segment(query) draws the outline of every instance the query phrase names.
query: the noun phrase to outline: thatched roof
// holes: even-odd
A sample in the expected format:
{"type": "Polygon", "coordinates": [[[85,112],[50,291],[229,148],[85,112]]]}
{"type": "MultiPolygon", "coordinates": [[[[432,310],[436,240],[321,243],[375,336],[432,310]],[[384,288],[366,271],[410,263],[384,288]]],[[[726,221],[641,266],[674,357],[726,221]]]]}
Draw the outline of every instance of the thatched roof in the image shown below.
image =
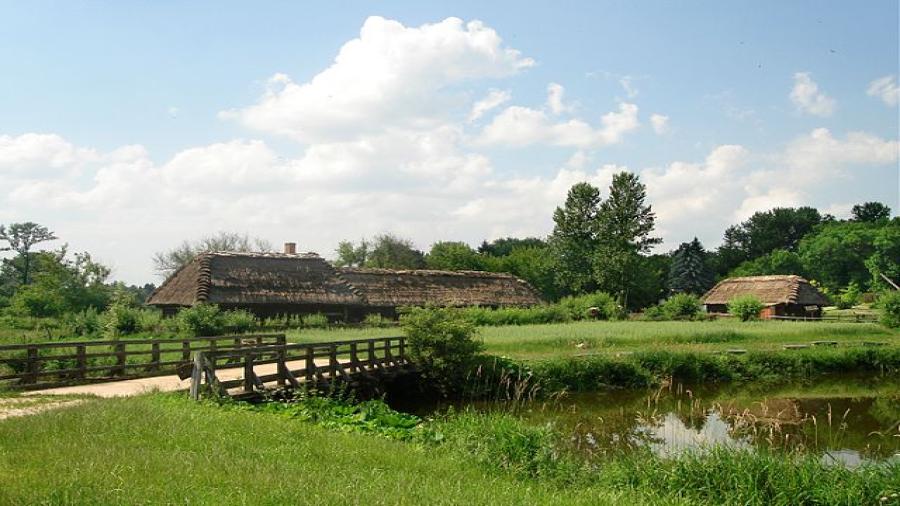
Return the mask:
{"type": "Polygon", "coordinates": [[[344,268],[339,270],[342,277],[355,287],[371,306],[386,307],[435,305],[442,306],[524,306],[540,304],[543,300],[533,287],[526,282],[509,274],[472,271],[402,270],[344,268]]]}
{"type": "Polygon", "coordinates": [[[364,301],[353,288],[345,282],[328,262],[314,254],[248,253],[217,252],[201,254],[166,280],[148,299],[149,305],[166,305],[189,306],[199,302],[222,304],[307,304],[362,305],[364,301]]]}
{"type": "Polygon", "coordinates": [[[316,304],[385,307],[437,305],[442,306],[522,306],[542,303],[541,297],[529,284],[509,274],[466,271],[455,272],[427,270],[336,269],[316,254],[246,253],[217,252],[202,254],[170,276],[148,299],[147,304],[161,306],[190,306],[200,302],[241,305],[270,304],[316,304]]]}
{"type": "Polygon", "coordinates": [[[763,303],[768,305],[783,304],[816,305],[823,306],[828,304],[826,297],[814,286],[802,277],[794,275],[772,275],[770,276],[761,276],[730,278],[720,282],[706,293],[703,299],[704,304],[726,304],[735,297],[743,295],[754,295],[763,303]]]}

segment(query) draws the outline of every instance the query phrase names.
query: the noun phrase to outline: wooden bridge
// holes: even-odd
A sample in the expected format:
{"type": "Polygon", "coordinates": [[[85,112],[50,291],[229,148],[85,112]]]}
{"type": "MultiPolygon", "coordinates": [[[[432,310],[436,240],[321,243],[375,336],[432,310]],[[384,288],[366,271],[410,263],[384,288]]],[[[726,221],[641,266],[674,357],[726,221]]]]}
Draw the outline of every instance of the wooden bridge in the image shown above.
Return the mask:
{"type": "Polygon", "coordinates": [[[378,380],[409,368],[404,337],[391,337],[317,343],[289,344],[283,334],[249,335],[162,339],[70,341],[0,345],[0,386],[43,393],[80,393],[102,395],[132,395],[149,390],[176,390],[189,388],[196,399],[202,392],[247,396],[269,387],[294,386],[309,382],[321,386],[341,382],[355,383],[378,380]],[[192,379],[189,386],[184,384],[187,378],[192,379]]]}
{"type": "Polygon", "coordinates": [[[254,396],[267,390],[270,386],[299,388],[303,384],[324,388],[336,383],[345,383],[353,386],[366,381],[376,381],[411,369],[406,353],[405,340],[402,336],[318,343],[264,345],[228,350],[195,352],[191,376],[190,396],[194,399],[199,399],[205,383],[206,391],[215,395],[254,396]],[[242,378],[226,380],[219,378],[217,371],[234,369],[236,365],[243,371],[242,378]]]}

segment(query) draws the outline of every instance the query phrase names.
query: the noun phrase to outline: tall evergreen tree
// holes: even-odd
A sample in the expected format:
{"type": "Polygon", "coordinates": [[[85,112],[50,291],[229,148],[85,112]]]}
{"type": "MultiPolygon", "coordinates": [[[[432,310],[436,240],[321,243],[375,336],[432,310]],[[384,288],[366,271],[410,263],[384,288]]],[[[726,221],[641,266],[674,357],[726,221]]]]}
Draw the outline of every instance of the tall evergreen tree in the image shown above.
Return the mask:
{"type": "Polygon", "coordinates": [[[655,216],[650,205],[646,204],[646,188],[637,175],[625,171],[613,176],[609,198],[601,204],[598,214],[599,235],[598,248],[593,260],[595,279],[601,288],[617,295],[620,305],[628,307],[628,294],[637,279],[636,272],[642,260],[641,255],[649,252],[652,246],[661,242],[660,238],[650,237],[655,225],[655,216]]]}
{"type": "Polygon", "coordinates": [[[557,263],[556,275],[559,286],[568,293],[581,293],[595,290],[596,286],[592,274],[592,259],[596,252],[598,241],[599,224],[598,217],[601,199],[599,189],[584,181],[571,186],[563,207],[557,207],[553,216],[555,227],[548,241],[557,263]]]}
{"type": "Polygon", "coordinates": [[[682,243],[672,256],[672,262],[669,273],[668,287],[672,293],[687,293],[700,295],[712,286],[713,276],[707,264],[707,253],[696,236],[691,242],[682,243]]]}

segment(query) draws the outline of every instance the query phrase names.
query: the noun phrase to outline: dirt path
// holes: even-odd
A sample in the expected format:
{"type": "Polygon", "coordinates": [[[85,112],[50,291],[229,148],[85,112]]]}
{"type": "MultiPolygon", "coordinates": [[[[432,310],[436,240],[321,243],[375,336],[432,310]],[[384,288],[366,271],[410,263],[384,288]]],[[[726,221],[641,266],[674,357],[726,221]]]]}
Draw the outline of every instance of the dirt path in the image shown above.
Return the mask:
{"type": "Polygon", "coordinates": [[[0,420],[15,417],[27,416],[54,409],[73,406],[83,403],[85,399],[74,399],[50,401],[32,397],[13,397],[9,398],[0,398],[0,420]]]}
{"type": "MultiPolygon", "coordinates": [[[[28,392],[22,395],[92,395],[100,397],[115,397],[132,396],[152,392],[166,392],[190,389],[190,379],[182,380],[176,375],[133,379],[113,382],[100,383],[54,388],[28,392]]],[[[218,369],[216,375],[220,381],[243,379],[243,370],[240,366],[236,368],[218,369]]],[[[277,373],[277,364],[261,364],[254,368],[255,373],[260,376],[277,373]]],[[[306,366],[304,361],[287,362],[288,367],[293,370],[301,369],[306,366]]],[[[328,359],[316,361],[317,366],[328,366],[328,359]]]]}

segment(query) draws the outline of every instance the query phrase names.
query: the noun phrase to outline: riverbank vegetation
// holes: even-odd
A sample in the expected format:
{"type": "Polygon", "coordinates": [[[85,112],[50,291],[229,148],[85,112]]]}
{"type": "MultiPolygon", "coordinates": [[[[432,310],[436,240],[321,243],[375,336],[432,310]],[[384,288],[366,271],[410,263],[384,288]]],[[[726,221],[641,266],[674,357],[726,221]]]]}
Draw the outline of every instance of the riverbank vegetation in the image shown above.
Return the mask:
{"type": "Polygon", "coordinates": [[[567,452],[552,427],[530,425],[509,415],[465,412],[424,420],[394,412],[385,406],[358,408],[333,400],[271,406],[195,404],[180,396],[159,394],[127,399],[91,400],[75,407],[34,415],[24,424],[12,419],[0,422],[0,440],[18,442],[0,447],[0,503],[133,503],[137,502],[248,503],[289,502],[399,504],[612,504],[626,501],[635,504],[892,504],[900,487],[900,470],[893,464],[855,468],[826,465],[812,456],[722,449],[665,460],[645,452],[591,462],[567,452]]]}

